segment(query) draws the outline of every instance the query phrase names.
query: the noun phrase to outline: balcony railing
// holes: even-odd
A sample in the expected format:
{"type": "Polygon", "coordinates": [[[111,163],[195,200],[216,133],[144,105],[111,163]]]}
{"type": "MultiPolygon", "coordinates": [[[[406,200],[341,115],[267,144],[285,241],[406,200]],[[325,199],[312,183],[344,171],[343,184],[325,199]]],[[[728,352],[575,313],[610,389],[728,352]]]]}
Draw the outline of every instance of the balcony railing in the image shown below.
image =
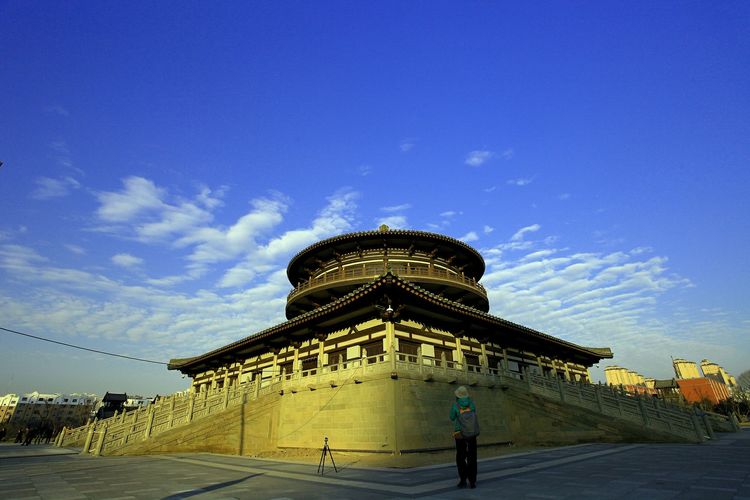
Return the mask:
{"type": "Polygon", "coordinates": [[[424,278],[448,281],[468,287],[486,298],[487,294],[485,288],[473,278],[468,277],[462,274],[453,273],[443,269],[392,264],[386,265],[373,265],[353,266],[337,271],[326,273],[318,277],[302,282],[288,294],[288,302],[307,291],[315,288],[327,286],[334,283],[367,279],[374,279],[388,271],[404,278],[424,278]]]}

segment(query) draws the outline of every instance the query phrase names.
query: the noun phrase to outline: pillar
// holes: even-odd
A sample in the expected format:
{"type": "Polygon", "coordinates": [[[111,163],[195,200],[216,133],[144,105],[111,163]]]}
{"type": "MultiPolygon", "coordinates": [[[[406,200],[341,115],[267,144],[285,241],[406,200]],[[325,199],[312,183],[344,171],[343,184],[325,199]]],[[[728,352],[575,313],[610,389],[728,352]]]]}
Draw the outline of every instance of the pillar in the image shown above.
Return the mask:
{"type": "Polygon", "coordinates": [[[391,321],[385,321],[386,336],[386,340],[387,350],[389,355],[392,372],[396,372],[396,357],[395,334],[395,324],[391,321]]]}
{"type": "Polygon", "coordinates": [[[456,345],[456,349],[455,347],[456,355],[453,357],[457,360],[456,361],[464,364],[464,357],[461,344],[461,340],[459,337],[455,337],[456,345]]]}

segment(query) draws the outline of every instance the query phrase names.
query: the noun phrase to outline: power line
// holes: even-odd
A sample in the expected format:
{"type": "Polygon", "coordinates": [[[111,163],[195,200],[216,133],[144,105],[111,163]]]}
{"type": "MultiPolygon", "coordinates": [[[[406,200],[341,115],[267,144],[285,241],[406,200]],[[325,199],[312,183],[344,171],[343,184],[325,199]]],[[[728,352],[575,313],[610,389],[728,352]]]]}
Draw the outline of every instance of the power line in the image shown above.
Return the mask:
{"type": "Polygon", "coordinates": [[[67,343],[44,338],[29,334],[1,327],[0,330],[11,333],[35,339],[82,350],[107,355],[126,359],[162,365],[167,365],[168,363],[140,358],[119,354],[88,348],[67,343]]]}

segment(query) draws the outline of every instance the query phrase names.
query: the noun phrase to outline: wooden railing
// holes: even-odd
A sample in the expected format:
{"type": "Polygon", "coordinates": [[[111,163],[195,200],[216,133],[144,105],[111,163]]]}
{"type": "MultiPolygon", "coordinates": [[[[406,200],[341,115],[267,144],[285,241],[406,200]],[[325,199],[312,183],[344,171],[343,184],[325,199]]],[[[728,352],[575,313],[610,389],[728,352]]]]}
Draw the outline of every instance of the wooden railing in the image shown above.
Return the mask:
{"type": "Polygon", "coordinates": [[[398,352],[392,357],[388,352],[369,356],[363,349],[363,357],[335,364],[287,373],[283,372],[264,380],[256,380],[197,393],[179,394],[163,398],[150,406],[127,412],[74,429],[63,429],[54,442],[58,446],[80,447],[83,453],[98,455],[109,454],[131,443],[140,442],[169,430],[218,413],[226,409],[274,392],[295,391],[309,384],[342,384],[353,379],[361,383],[360,377],[385,372],[394,377],[410,374],[423,380],[439,380],[488,386],[510,386],[554,400],[581,407],[593,412],[630,421],[638,425],[672,434],[696,442],[713,437],[714,429],[739,429],[735,421],[719,415],[702,413],[647,396],[634,396],[609,386],[567,381],[554,377],[546,377],[528,372],[522,373],[512,372],[502,367],[495,368],[450,360],[398,352]]]}
{"type": "Polygon", "coordinates": [[[316,278],[312,278],[302,282],[288,294],[288,301],[311,289],[349,280],[375,279],[388,271],[405,278],[427,278],[448,281],[468,287],[483,296],[487,296],[485,288],[473,278],[460,274],[453,273],[441,268],[435,268],[408,266],[400,264],[391,264],[387,266],[376,264],[346,267],[341,270],[327,273],[316,278]]]}

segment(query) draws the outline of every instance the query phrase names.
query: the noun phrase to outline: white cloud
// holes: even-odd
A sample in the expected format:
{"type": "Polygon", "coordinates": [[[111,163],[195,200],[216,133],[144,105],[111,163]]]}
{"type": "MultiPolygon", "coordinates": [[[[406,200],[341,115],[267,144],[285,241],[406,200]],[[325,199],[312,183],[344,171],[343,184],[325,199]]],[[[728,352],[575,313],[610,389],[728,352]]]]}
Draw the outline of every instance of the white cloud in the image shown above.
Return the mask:
{"type": "Polygon", "coordinates": [[[362,165],[358,167],[358,171],[361,176],[367,176],[372,173],[373,169],[370,165],[362,165]]]}
{"type": "Polygon", "coordinates": [[[132,176],[123,180],[124,190],[117,192],[103,192],[96,195],[101,205],[97,211],[97,217],[106,222],[128,222],[144,213],[162,208],[164,204],[161,198],[165,195],[164,190],[160,189],[150,180],[140,177],[132,176]]]}
{"type": "Polygon", "coordinates": [[[557,198],[562,201],[563,201],[567,200],[571,198],[571,194],[569,193],[560,193],[557,198]]]}
{"type": "Polygon", "coordinates": [[[408,203],[398,205],[382,207],[379,209],[382,211],[391,213],[392,212],[398,212],[410,209],[412,205],[408,203]]]}
{"type": "Polygon", "coordinates": [[[306,246],[320,240],[349,230],[355,217],[356,201],[359,196],[357,192],[344,189],[327,198],[327,204],[318,214],[308,228],[289,230],[263,244],[256,242],[253,238],[249,239],[249,244],[244,253],[244,260],[227,271],[219,282],[219,287],[235,287],[244,285],[251,281],[260,272],[267,273],[275,267],[284,267],[289,257],[306,246]]]}
{"type": "MultiPolygon", "coordinates": [[[[688,290],[691,286],[690,281],[670,273],[667,267],[668,260],[662,256],[650,256],[640,248],[606,253],[582,252],[572,253],[563,249],[545,248],[543,242],[523,241],[525,248],[519,248],[516,241],[512,240],[482,251],[486,258],[487,270],[482,281],[488,293],[493,313],[510,320],[583,345],[612,347],[616,359],[606,364],[619,364],[656,378],[669,376],[669,354],[673,353],[690,359],[715,358],[729,365],[739,365],[748,350],[742,347],[744,328],[738,318],[725,316],[725,310],[712,314],[688,310],[682,313],[685,317],[679,320],[679,309],[668,312],[663,296],[677,289],[688,290]],[[505,252],[511,246],[516,251],[514,258],[505,257],[505,252]]],[[[595,376],[604,376],[600,369],[593,372],[595,376]]]]}
{"type": "Polygon", "coordinates": [[[520,186],[524,186],[528,185],[533,182],[534,178],[519,178],[515,179],[508,179],[507,184],[511,185],[520,186]]]}
{"type": "Polygon", "coordinates": [[[401,141],[399,145],[399,150],[400,148],[401,152],[406,153],[410,151],[415,147],[416,143],[416,139],[406,138],[401,141]]]}
{"type": "Polygon", "coordinates": [[[39,200],[45,200],[67,196],[71,190],[80,187],[80,185],[78,181],[71,177],[66,177],[58,179],[54,179],[49,177],[39,177],[34,180],[37,186],[31,194],[31,198],[39,200]]]}
{"type": "Polygon", "coordinates": [[[143,259],[137,257],[130,254],[124,253],[120,253],[111,257],[112,263],[116,265],[121,267],[128,268],[139,266],[143,263],[143,259]]]}
{"type": "Polygon", "coordinates": [[[471,231],[458,239],[467,243],[479,240],[479,236],[478,235],[475,231],[471,231]]]}
{"type": "Polygon", "coordinates": [[[488,225],[485,225],[483,228],[483,232],[486,234],[488,234],[494,231],[494,228],[488,225]]]}
{"type": "Polygon", "coordinates": [[[512,242],[522,241],[526,234],[538,231],[542,227],[538,224],[534,224],[529,226],[524,227],[517,231],[511,238],[512,242]]]}
{"type": "Polygon", "coordinates": [[[87,251],[83,248],[77,245],[71,244],[64,244],[63,246],[72,253],[78,255],[85,255],[87,251]]]}
{"type": "Polygon", "coordinates": [[[475,150],[468,153],[465,160],[465,164],[476,167],[481,165],[494,158],[497,155],[493,152],[488,150],[475,150]]]}
{"type": "Polygon", "coordinates": [[[498,188],[495,186],[490,186],[492,187],[484,188],[483,191],[489,193],[494,191],[498,188]]]}
{"type": "Polygon", "coordinates": [[[70,156],[70,151],[67,143],[63,140],[57,140],[52,142],[49,146],[54,151],[54,157],[60,165],[76,172],[79,174],[84,174],[81,170],[75,167],[70,156]]]}
{"type": "Polygon", "coordinates": [[[501,154],[504,160],[508,161],[508,160],[512,159],[514,155],[514,151],[513,148],[506,148],[501,154]]]}

